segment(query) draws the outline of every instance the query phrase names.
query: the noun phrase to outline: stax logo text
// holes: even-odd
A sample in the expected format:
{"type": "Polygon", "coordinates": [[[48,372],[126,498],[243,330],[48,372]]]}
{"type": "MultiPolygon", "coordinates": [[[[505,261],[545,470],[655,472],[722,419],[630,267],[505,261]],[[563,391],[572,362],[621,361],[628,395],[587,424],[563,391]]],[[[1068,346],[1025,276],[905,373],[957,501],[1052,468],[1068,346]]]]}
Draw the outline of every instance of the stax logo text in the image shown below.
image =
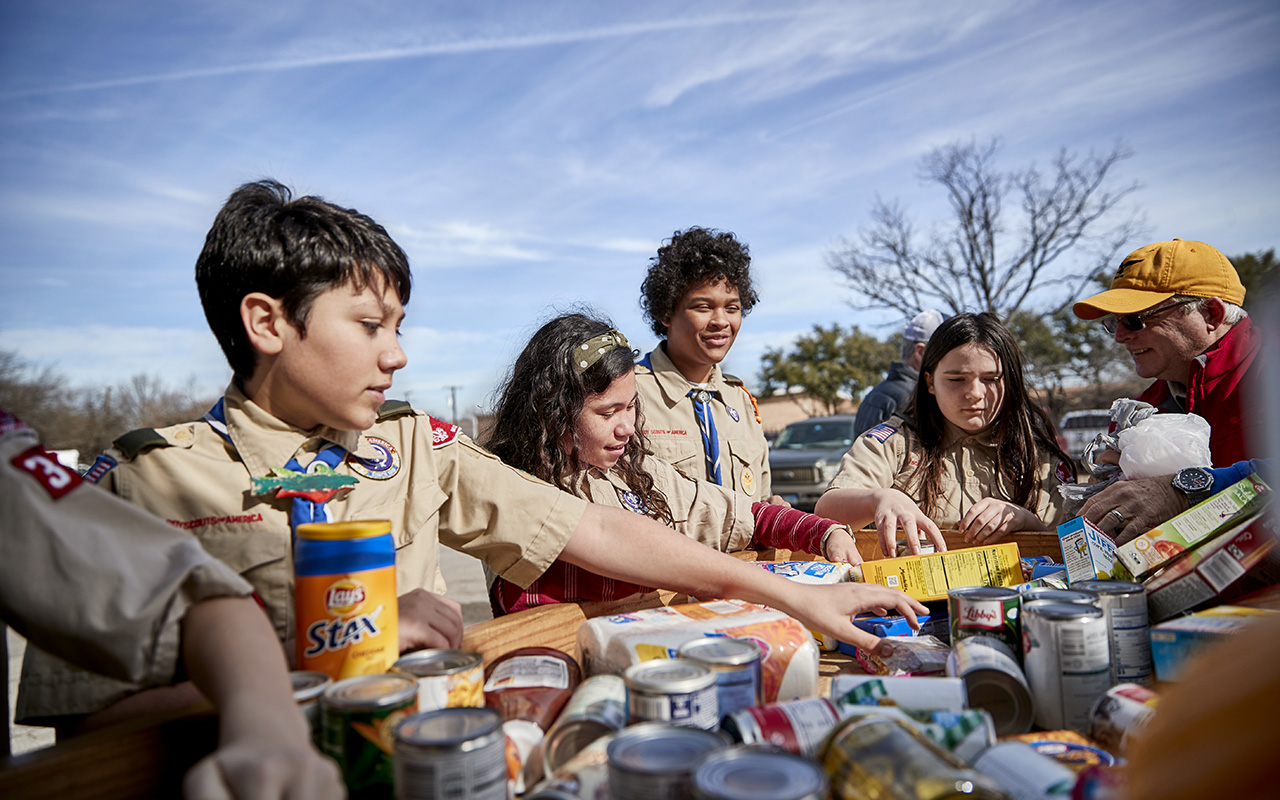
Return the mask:
{"type": "Polygon", "coordinates": [[[304,655],[309,658],[314,658],[324,653],[338,651],[363,641],[366,637],[375,638],[382,632],[377,621],[384,607],[380,606],[368,613],[345,619],[318,620],[309,626],[306,633],[307,645],[304,655]]]}

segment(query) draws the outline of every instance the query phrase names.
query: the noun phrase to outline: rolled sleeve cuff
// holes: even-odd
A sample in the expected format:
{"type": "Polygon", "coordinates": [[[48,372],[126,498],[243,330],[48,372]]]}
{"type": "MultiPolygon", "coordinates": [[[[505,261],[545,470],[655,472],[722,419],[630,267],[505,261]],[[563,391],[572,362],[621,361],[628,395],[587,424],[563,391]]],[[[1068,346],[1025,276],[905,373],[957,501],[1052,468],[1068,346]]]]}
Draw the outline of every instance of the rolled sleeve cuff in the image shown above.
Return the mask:
{"type": "Polygon", "coordinates": [[[557,496],[539,526],[537,531],[522,549],[520,557],[508,566],[495,571],[500,577],[525,589],[544,573],[559,556],[583,518],[587,505],[587,501],[557,490],[557,496]]]}

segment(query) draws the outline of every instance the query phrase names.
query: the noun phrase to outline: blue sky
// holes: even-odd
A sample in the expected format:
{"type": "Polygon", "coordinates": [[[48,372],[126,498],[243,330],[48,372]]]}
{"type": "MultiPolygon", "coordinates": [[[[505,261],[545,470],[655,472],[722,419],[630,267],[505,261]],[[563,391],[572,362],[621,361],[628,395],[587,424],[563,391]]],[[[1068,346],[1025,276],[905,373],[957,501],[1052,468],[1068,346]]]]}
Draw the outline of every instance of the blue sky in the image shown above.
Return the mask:
{"type": "Polygon", "coordinates": [[[649,258],[671,232],[695,224],[732,230],[751,247],[762,300],[747,320],[725,367],[755,383],[761,353],[821,324],[857,323],[883,337],[901,320],[848,307],[849,294],[825,264],[824,253],[863,226],[875,195],[902,200],[923,224],[942,211],[942,198],[917,178],[920,156],[949,141],[1003,137],[1005,165],[1045,164],[1060,148],[1106,150],[1120,138],[1135,152],[1117,174],[1144,187],[1132,197],[1148,220],[1149,241],[1178,237],[1205,240],[1232,254],[1276,247],[1280,200],[1280,8],[1273,2],[673,3],[441,2],[40,2],[9,0],[0,18],[0,345],[83,384],[113,382],[143,371],[214,394],[230,375],[201,314],[191,272],[206,230],[222,201],[238,184],[267,176],[369,214],[383,223],[410,255],[416,282],[403,331],[409,362],[392,393],[438,413],[447,410],[445,385],[458,385],[461,413],[483,404],[535,325],[559,308],[583,301],[608,314],[642,351],[656,343],[637,309],[638,290],[649,258]]]}

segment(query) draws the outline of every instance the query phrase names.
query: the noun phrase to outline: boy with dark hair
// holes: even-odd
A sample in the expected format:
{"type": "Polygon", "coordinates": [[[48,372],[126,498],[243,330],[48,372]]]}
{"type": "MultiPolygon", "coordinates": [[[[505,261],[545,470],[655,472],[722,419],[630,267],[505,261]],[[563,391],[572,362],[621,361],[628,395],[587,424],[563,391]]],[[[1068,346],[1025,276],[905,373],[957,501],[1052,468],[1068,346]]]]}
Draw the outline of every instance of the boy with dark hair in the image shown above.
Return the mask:
{"type": "Polygon", "coordinates": [[[727,486],[756,500],[783,501],[772,496],[767,444],[756,403],[739,378],[723,373],[719,366],[734,342],[743,318],[759,300],[751,281],[749,249],[731,233],[694,227],[678,232],[656,252],[642,286],[641,305],[654,332],[665,339],[636,365],[637,386],[645,413],[645,436],[653,453],[688,476],[727,486]]]}
{"type": "MultiPolygon", "coordinates": [[[[196,271],[209,320],[238,372],[224,396],[199,422],[125,435],[89,472],[107,488],[197,536],[207,550],[243,574],[262,598],[282,640],[293,634],[291,527],[312,520],[391,519],[397,546],[397,587],[410,591],[400,602],[401,650],[459,644],[462,635],[459,608],[436,594],[445,591],[438,560],[440,543],[480,558],[494,574],[525,587],[558,558],[613,578],[705,596],[735,597],[772,605],[841,640],[872,645],[877,641],[851,626],[851,614],[873,607],[896,607],[908,615],[924,608],[898,591],[859,585],[818,587],[793,584],[625,511],[589,505],[499,461],[451,426],[385,397],[395,371],[407,362],[396,338],[411,285],[405,256],[381,227],[365,216],[310,197],[293,200],[281,185],[265,181],[238,189],[217,217],[196,271]],[[317,474],[329,490],[314,491],[317,474]],[[233,302],[243,334],[236,330],[233,302]]],[[[19,711],[28,719],[91,713],[128,695],[136,686],[103,683],[28,657],[19,711]]],[[[174,704],[151,692],[128,697],[105,714],[125,715],[174,704]]]]}

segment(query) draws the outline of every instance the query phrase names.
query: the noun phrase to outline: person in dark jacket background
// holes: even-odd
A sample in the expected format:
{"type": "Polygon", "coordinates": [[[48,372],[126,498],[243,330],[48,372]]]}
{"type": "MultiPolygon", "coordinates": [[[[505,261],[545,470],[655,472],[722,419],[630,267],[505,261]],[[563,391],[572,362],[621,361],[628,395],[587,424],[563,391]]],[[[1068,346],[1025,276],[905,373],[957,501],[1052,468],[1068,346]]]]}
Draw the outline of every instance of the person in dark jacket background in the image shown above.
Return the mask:
{"type": "Polygon", "coordinates": [[[886,378],[866,395],[858,407],[855,424],[858,433],[864,432],[886,420],[905,407],[918,381],[921,362],[925,346],[933,332],[944,319],[941,313],[933,309],[926,309],[911,319],[905,327],[901,355],[902,359],[891,364],[886,378]]]}

